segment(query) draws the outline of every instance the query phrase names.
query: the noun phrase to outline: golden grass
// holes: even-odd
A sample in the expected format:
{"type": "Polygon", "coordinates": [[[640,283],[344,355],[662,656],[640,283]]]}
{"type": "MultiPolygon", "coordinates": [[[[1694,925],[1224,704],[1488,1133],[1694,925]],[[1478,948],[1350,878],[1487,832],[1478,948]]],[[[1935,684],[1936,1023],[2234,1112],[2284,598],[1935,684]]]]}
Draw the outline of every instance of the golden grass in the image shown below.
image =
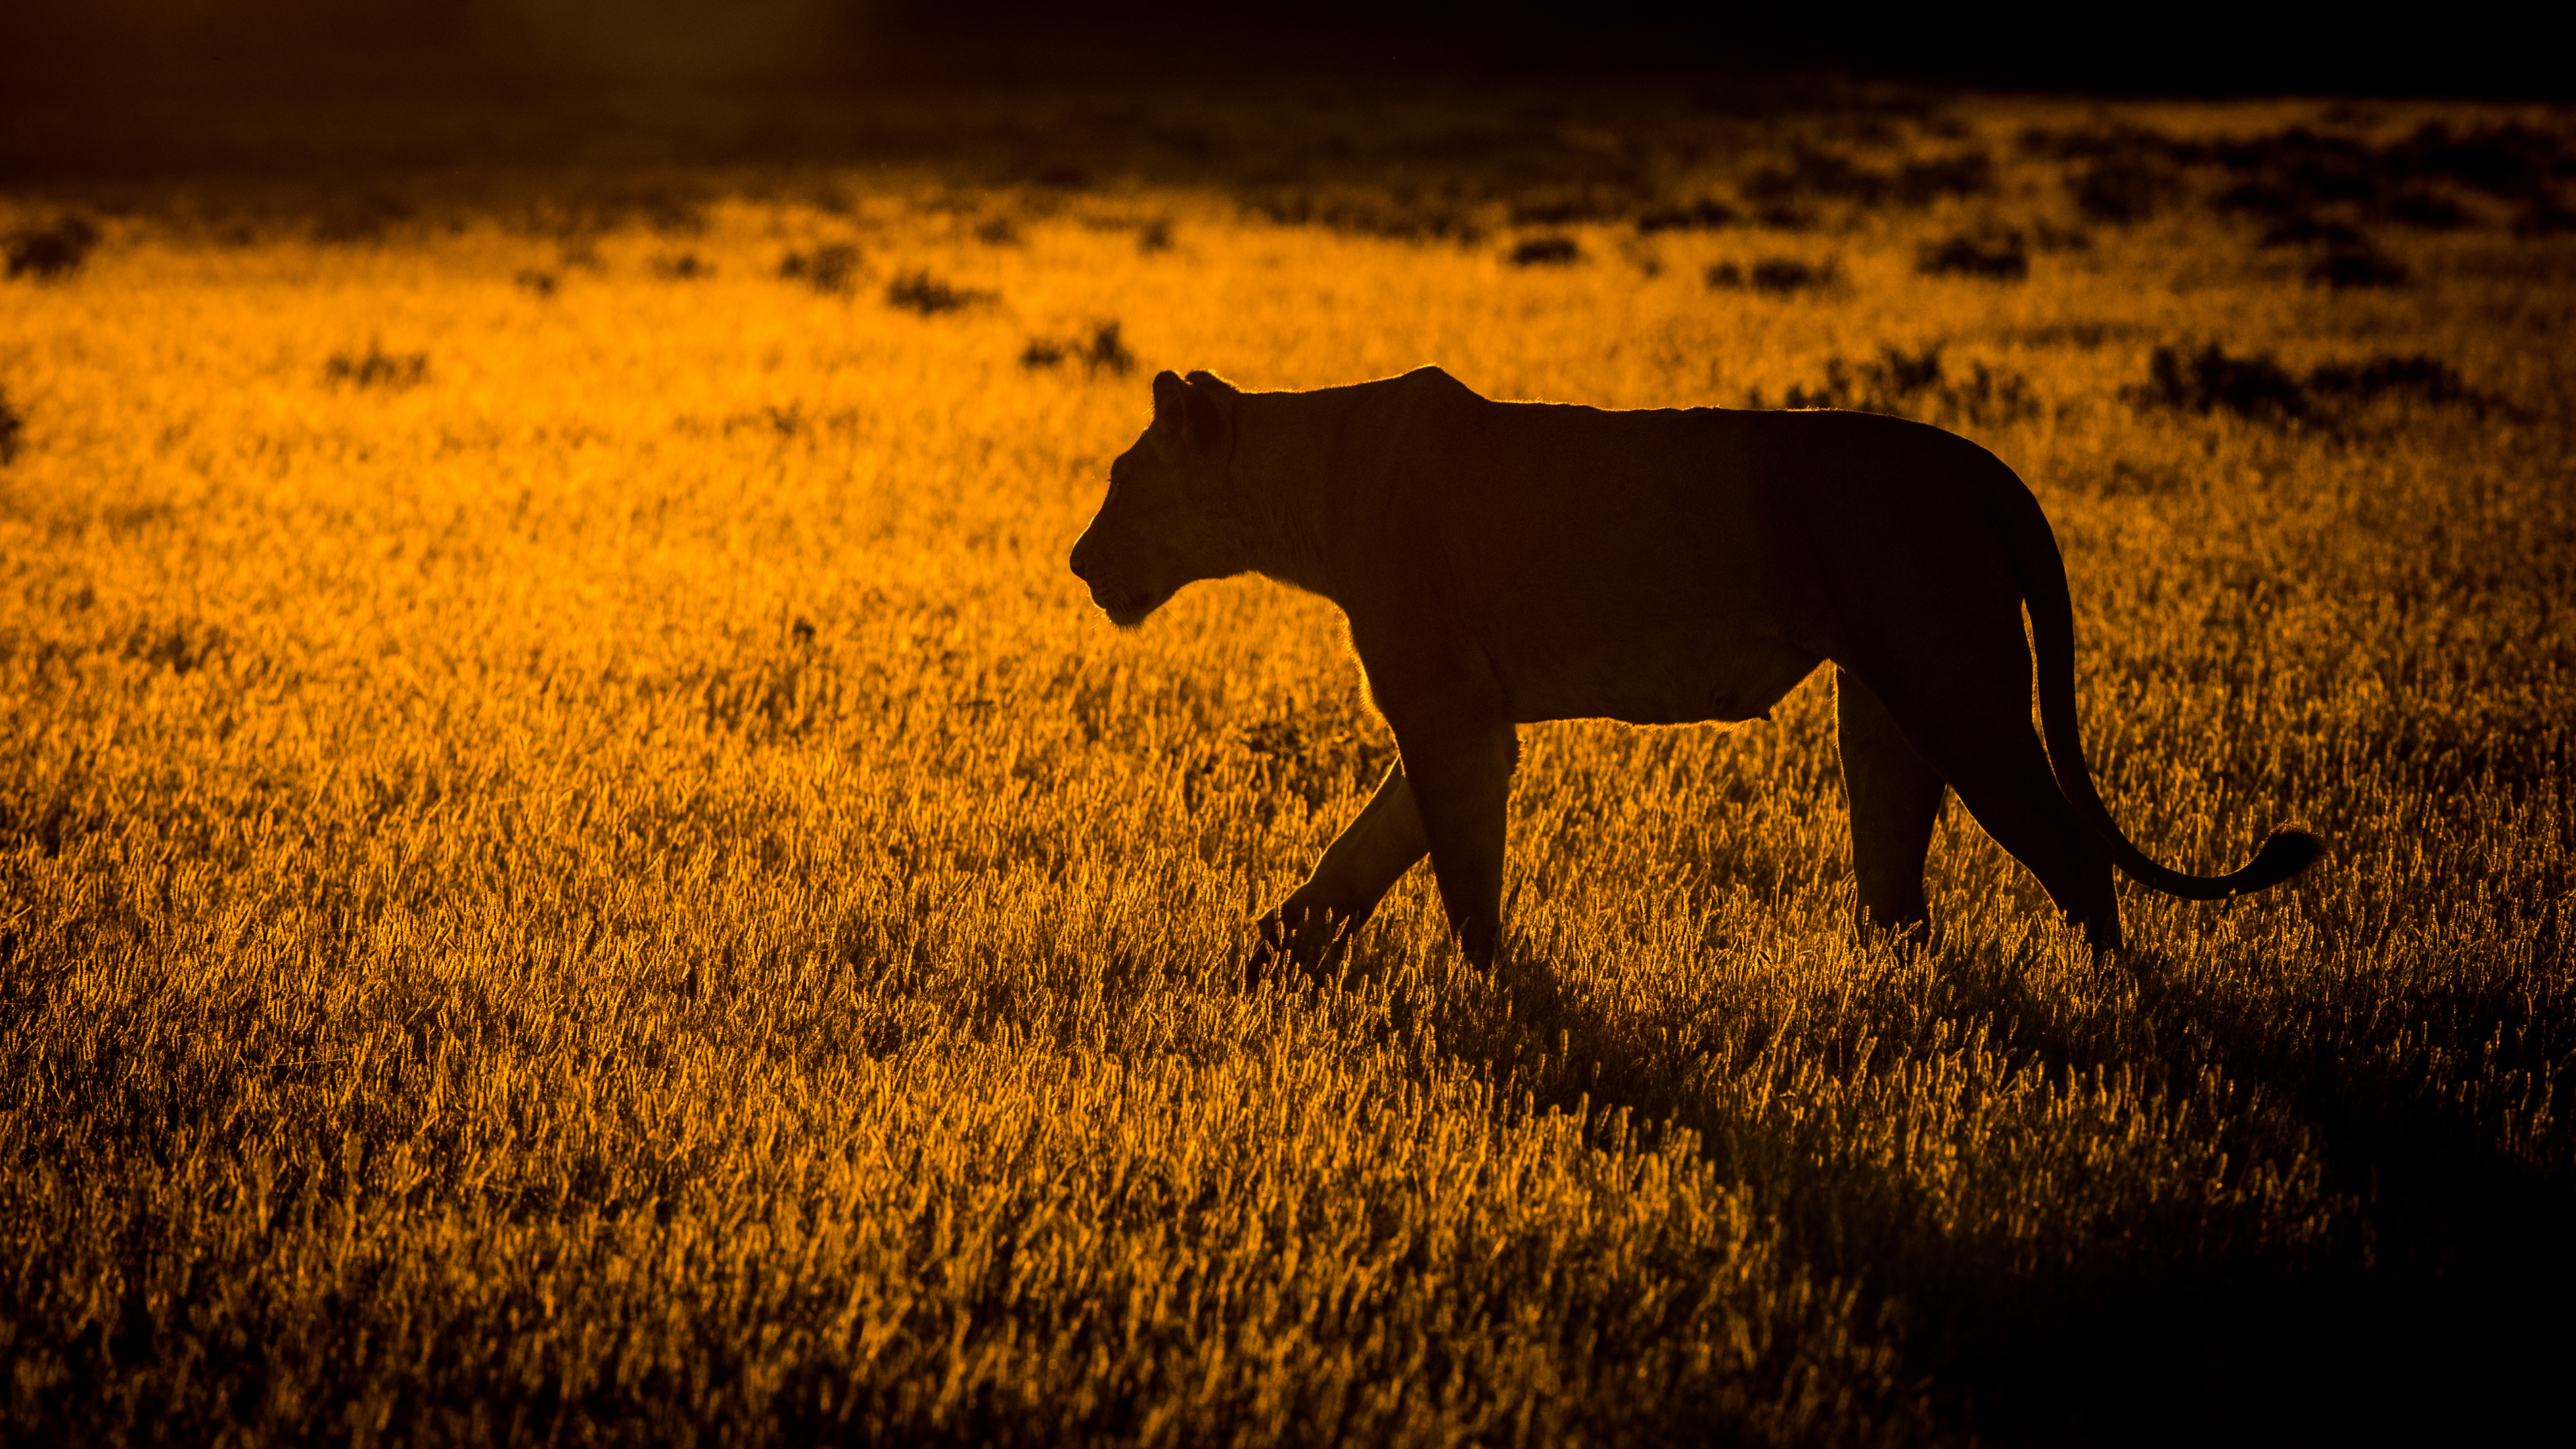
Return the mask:
{"type": "MultiPolygon", "coordinates": [[[[2001,192],[1785,234],[1566,227],[1584,262],[1516,269],[1500,240],[1423,244],[1261,223],[1215,192],[1133,186],[1062,197],[874,173],[830,178],[849,208],[733,194],[690,234],[622,229],[569,244],[483,219],[354,248],[279,238],[233,249],[132,219],[72,281],[7,288],[0,383],[28,426],[0,499],[0,1345],[12,1433],[90,1436],[1429,1443],[1911,1440],[2189,1426],[2298,1393],[2378,1392],[2365,1335],[2423,1346],[2567,1261],[2518,1262],[2571,1200],[2570,717],[2576,706],[2564,240],[2397,236],[2416,286],[2333,296],[2195,209],[2036,256],[2026,284],[1917,277],[1918,245],[1974,224],[2069,225],[2056,163],[2010,149],[2024,113],[1969,113],[2005,161],[2001,192]],[[1401,886],[1341,981],[1246,988],[1247,918],[1295,884],[1391,758],[1326,605],[1254,579],[1196,586],[1134,635],[1099,619],[1063,559],[1148,408],[1145,371],[1208,366],[1258,389],[1336,384],[1436,361],[1486,394],[1636,406],[1741,404],[1898,345],[2026,377],[2037,415],[1969,430],[2024,474],[2056,520],[2078,606],[2086,741],[2113,808],[2152,855],[2215,870],[2297,815],[2335,842],[2309,878],[2225,911],[2128,893],[2129,967],[2094,965],[2027,876],[1953,808],[1932,859],[1939,950],[1901,958],[1853,939],[1844,812],[1821,682],[1748,730],[1534,727],[1514,797],[1507,963],[1486,979],[1458,968],[1422,872],[1401,886]],[[2154,347],[2212,340],[2305,367],[2395,351],[2443,358],[2495,407],[2374,406],[2333,428],[2172,414],[2128,402],[2154,347]],[[1706,266],[1780,254],[1839,263],[1840,286],[1786,299],[1704,286],[1706,266]],[[1020,362],[1032,337],[1078,342],[1114,319],[1145,372],[1020,362]],[[887,305],[892,281],[918,271],[987,297],[929,316],[887,305]],[[856,246],[846,290],[779,276],[785,254],[856,246]],[[426,359],[418,377],[365,374],[366,356],[426,359]]],[[[2172,129],[2281,124],[2249,109],[2150,116],[2172,129]]]]}

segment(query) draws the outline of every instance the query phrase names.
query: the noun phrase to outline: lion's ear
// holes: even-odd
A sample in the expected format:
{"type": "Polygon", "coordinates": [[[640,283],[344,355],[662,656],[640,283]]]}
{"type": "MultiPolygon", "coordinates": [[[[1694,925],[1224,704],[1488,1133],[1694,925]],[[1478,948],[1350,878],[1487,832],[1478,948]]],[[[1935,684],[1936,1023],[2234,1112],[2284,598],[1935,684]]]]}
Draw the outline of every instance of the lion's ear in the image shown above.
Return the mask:
{"type": "Polygon", "coordinates": [[[1149,433],[1159,439],[1163,447],[1175,457],[1186,451],[1203,451],[1216,445],[1223,436],[1225,422],[1222,412],[1204,389],[1196,388],[1168,370],[1157,374],[1153,383],[1155,414],[1149,433]]]}
{"type": "Polygon", "coordinates": [[[1155,411],[1152,425],[1159,428],[1179,426],[1189,385],[1177,374],[1169,369],[1156,373],[1151,385],[1155,411]]]}

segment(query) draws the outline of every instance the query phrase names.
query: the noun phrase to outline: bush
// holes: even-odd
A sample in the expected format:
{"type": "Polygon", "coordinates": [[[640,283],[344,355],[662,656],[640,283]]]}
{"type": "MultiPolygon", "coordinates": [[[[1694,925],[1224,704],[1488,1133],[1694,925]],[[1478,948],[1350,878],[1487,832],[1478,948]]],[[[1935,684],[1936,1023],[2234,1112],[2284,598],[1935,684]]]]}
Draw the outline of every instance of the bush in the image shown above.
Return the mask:
{"type": "Polygon", "coordinates": [[[1095,373],[1104,370],[1123,377],[1134,369],[1136,359],[1121,339],[1121,324],[1114,319],[1098,324],[1090,341],[1081,354],[1088,368],[1095,373]]]}
{"type": "Polygon", "coordinates": [[[2567,139],[2517,123],[2482,127],[2456,135],[2442,122],[2427,122],[2408,138],[2385,149],[2383,165],[2393,173],[2443,178],[2502,197],[2533,197],[2544,193],[2552,174],[2565,174],[2575,160],[2567,139]]]}
{"type": "MultiPolygon", "coordinates": [[[[1972,363],[1968,377],[1952,378],[1943,362],[1941,344],[1935,343],[1910,354],[1892,345],[1882,345],[1878,359],[1853,365],[1838,357],[1827,360],[1821,385],[1791,385],[1779,406],[1790,409],[1835,408],[1952,423],[1992,426],[2036,415],[2040,409],[2024,375],[1998,373],[1982,362],[1972,363]]],[[[1751,394],[1747,405],[1757,409],[1767,406],[1759,389],[1751,394]]]]}
{"type": "Polygon", "coordinates": [[[2352,289],[2397,287],[2405,283],[2410,275],[2404,265],[2365,240],[2355,244],[2336,246],[2310,264],[2306,274],[2309,281],[2339,292],[2352,289]]]}
{"type": "Polygon", "coordinates": [[[13,464],[18,454],[25,429],[24,418],[12,404],[4,390],[0,390],[0,467],[13,464]]]}
{"type": "Polygon", "coordinates": [[[64,213],[48,226],[30,226],[9,235],[6,253],[6,273],[11,280],[26,274],[46,281],[66,276],[78,269],[101,238],[97,229],[87,218],[75,213],[64,213]]]}
{"type": "Polygon", "coordinates": [[[1858,164],[1835,153],[1801,148],[1788,166],[1768,166],[1754,173],[1744,184],[1745,196],[1759,202],[1784,202],[1803,197],[1823,197],[1841,199],[1868,205],[1884,197],[1893,182],[1887,174],[1858,164]]]}
{"type": "Polygon", "coordinates": [[[1754,263],[1748,271],[1733,263],[1713,264],[1705,274],[1705,281],[1712,289],[1750,289],[1767,295],[1784,296],[1804,290],[1820,290],[1840,280],[1839,267],[1832,262],[1812,263],[1792,258],[1765,258],[1754,263]]]}
{"type": "Polygon", "coordinates": [[[834,243],[820,247],[810,254],[791,252],[782,261],[779,272],[782,279],[801,281],[819,292],[827,294],[844,294],[852,290],[853,278],[861,259],[857,247],[843,243],[834,243]]]}
{"type": "Polygon", "coordinates": [[[415,219],[418,211],[408,203],[385,193],[369,191],[336,197],[325,206],[310,226],[313,241],[325,244],[379,243],[392,228],[415,219]]]}
{"type": "Polygon", "coordinates": [[[2384,211],[2391,219],[2418,229],[2432,231],[2455,230],[2467,224],[2468,214],[2454,199],[2437,193],[2418,191],[2403,194],[2390,200],[2384,211]]]}
{"type": "Polygon", "coordinates": [[[1718,201],[1703,198],[1686,206],[1676,205],[1651,210],[1640,214],[1634,223],[1637,233],[1648,235],[1669,231],[1712,230],[1736,224],[1741,218],[1734,209],[1718,201]]]}
{"type": "Polygon", "coordinates": [[[2136,401],[2205,415],[2222,409],[2242,416],[2287,419],[2305,416],[2309,405],[2305,389],[2268,354],[2230,358],[2215,341],[2187,360],[2177,348],[2160,345],[2150,357],[2150,382],[2131,394],[2136,401]]]}
{"type": "Polygon", "coordinates": [[[2350,408],[2390,399],[2407,399],[2434,405],[2483,405],[2487,400],[2471,390],[2453,367],[2425,354],[2379,354],[2355,363],[2324,364],[2311,371],[2303,383],[2267,355],[2230,357],[2213,341],[2192,357],[2171,346],[2157,347],[2151,358],[2149,383],[2128,393],[2134,403],[2202,414],[2224,411],[2247,417],[2279,421],[2315,417],[2328,402],[2350,408]]]}
{"type": "Polygon", "coordinates": [[[1559,226],[1571,223],[1602,220],[1616,214],[1616,207],[1591,194],[1558,195],[1535,198],[1523,198],[1513,203],[1509,212],[1509,221],[1516,226],[1559,226]]]}
{"type": "Polygon", "coordinates": [[[1907,163],[1898,170],[1894,184],[1897,199],[1903,204],[1920,207],[1947,195],[1960,197],[1989,194],[1995,189],[1992,158],[1983,151],[1970,151],[1947,157],[1907,163]]]}
{"type": "Polygon", "coordinates": [[[1033,370],[1058,366],[1069,358],[1081,360],[1089,373],[1096,374],[1104,371],[1122,377],[1132,372],[1136,364],[1136,357],[1123,343],[1121,323],[1113,319],[1096,324],[1088,341],[1063,341],[1046,337],[1033,338],[1026,344],[1019,360],[1023,367],[1033,370]]]}
{"type": "Polygon", "coordinates": [[[2019,232],[2013,232],[1988,245],[1966,235],[1957,235],[1937,244],[1927,244],[1918,255],[1917,271],[1925,276],[1957,275],[2015,281],[2027,278],[2029,271],[2029,251],[2019,232]]]}
{"type": "Polygon", "coordinates": [[[992,293],[957,288],[921,269],[898,277],[887,287],[886,300],[889,305],[917,313],[925,317],[959,310],[980,302],[992,300],[992,293]]]}
{"type": "Polygon", "coordinates": [[[2258,245],[2265,248],[2317,244],[2347,248],[2367,245],[2366,239],[2356,228],[2344,222],[2321,219],[2301,211],[2290,215],[2268,227],[2258,240],[2258,245]]]}
{"type": "Polygon", "coordinates": [[[1281,185],[1262,188],[1243,196],[1244,213],[1281,226],[1321,226],[1340,233],[1412,241],[1440,240],[1475,246],[1486,235],[1475,204],[1460,197],[1352,185],[1314,187],[1281,185]]]}
{"type": "Polygon", "coordinates": [[[655,257],[649,264],[655,275],[667,280],[697,280],[712,276],[714,272],[713,265],[704,261],[693,252],[686,252],[675,255],[655,257]]]}
{"type": "Polygon", "coordinates": [[[2069,179],[2068,185],[2079,207],[2088,218],[2100,223],[2135,224],[2149,219],[2180,191],[2179,181],[2164,168],[2139,157],[2115,155],[2097,158],[2069,179]]]}
{"type": "Polygon", "coordinates": [[[361,388],[381,388],[388,391],[400,391],[422,383],[426,376],[427,357],[425,353],[391,354],[383,352],[376,341],[371,340],[365,354],[333,353],[326,362],[325,379],[332,383],[344,383],[361,388]]]}
{"type": "Polygon", "coordinates": [[[2455,369],[2423,353],[2404,355],[2380,354],[2357,364],[2328,364],[2312,370],[2307,383],[2310,393],[2336,396],[2357,403],[2368,403],[2385,397],[2408,396],[2433,404],[2477,401],[2455,369]]]}
{"type": "Polygon", "coordinates": [[[1544,236],[1522,240],[1506,257],[1507,263],[1520,267],[1543,265],[1570,265],[1582,260],[1582,251],[1571,238],[1560,236],[1544,236]]]}
{"type": "Polygon", "coordinates": [[[2346,136],[2321,135],[2301,125],[2275,134],[2234,142],[2220,148],[2216,157],[2226,168],[2244,178],[2219,197],[2222,209],[2287,214],[2337,202],[2373,204],[2389,171],[2385,160],[2366,143],[2346,136]]]}
{"type": "Polygon", "coordinates": [[[2512,228],[2517,236],[2528,238],[2563,234],[2576,230],[2576,211],[2571,211],[2547,196],[2534,199],[2516,219],[2512,228]]]}

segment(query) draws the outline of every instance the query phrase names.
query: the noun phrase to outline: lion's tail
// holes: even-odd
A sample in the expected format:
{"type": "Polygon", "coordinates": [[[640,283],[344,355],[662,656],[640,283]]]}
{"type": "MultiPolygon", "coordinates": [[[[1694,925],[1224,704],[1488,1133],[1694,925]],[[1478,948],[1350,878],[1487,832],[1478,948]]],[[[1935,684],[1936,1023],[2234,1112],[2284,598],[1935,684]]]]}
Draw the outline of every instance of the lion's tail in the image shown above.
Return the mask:
{"type": "Polygon", "coordinates": [[[2043,739],[2059,788],[2088,826],[2108,845],[2115,863],[2130,879],[2171,895],[2192,900],[2222,899],[2261,890],[2296,876],[2321,856],[2323,841],[2295,825],[2272,832],[2249,864],[2229,874],[2212,877],[2190,875],[2156,864],[2123,835],[2098,793],[2082,750],[2076,705],[2072,603],[2061,554],[2050,527],[2035,498],[2014,479],[2007,488],[2004,521],[2008,549],[2031,620],[2043,739]]]}

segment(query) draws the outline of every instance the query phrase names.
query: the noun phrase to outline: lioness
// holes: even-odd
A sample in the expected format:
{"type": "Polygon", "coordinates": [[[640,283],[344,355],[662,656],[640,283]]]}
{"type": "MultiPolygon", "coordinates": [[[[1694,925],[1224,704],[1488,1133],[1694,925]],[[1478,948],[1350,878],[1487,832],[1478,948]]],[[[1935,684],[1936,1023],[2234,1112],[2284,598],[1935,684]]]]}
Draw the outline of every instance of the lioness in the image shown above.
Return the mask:
{"type": "Polygon", "coordinates": [[[1395,733],[1400,761],[1298,890],[1259,922],[1266,945],[1311,966],[1359,927],[1398,878],[1428,851],[1448,918],[1469,960],[1490,965],[1500,933],[1506,799],[1521,723],[1597,716],[1644,724],[1756,719],[1825,660],[1836,664],[1838,728],[1864,922],[1907,930],[1929,925],[1922,871],[1945,787],[1956,790],[1982,828],[2031,870],[2097,950],[2122,942],[2112,868],[2176,897],[2215,900],[2289,879],[2320,854],[2320,841],[2294,828],[2273,833],[2248,867],[2210,879],[2157,866],[2122,835],[2097,794],[2078,741],[2069,589],[2050,525],[2018,477],[1985,449],[1932,426],[1854,411],[1612,410],[1486,400],[1434,366],[1393,378],[1308,392],[1247,393],[1208,372],[1156,376],[1152,425],[1112,466],[1106,500],[1069,559],[1113,624],[1134,628],[1187,582],[1254,571],[1325,596],[1343,609],[1375,703],[1395,733]],[[2045,750],[2029,724],[2034,642],[2045,750]]]}

